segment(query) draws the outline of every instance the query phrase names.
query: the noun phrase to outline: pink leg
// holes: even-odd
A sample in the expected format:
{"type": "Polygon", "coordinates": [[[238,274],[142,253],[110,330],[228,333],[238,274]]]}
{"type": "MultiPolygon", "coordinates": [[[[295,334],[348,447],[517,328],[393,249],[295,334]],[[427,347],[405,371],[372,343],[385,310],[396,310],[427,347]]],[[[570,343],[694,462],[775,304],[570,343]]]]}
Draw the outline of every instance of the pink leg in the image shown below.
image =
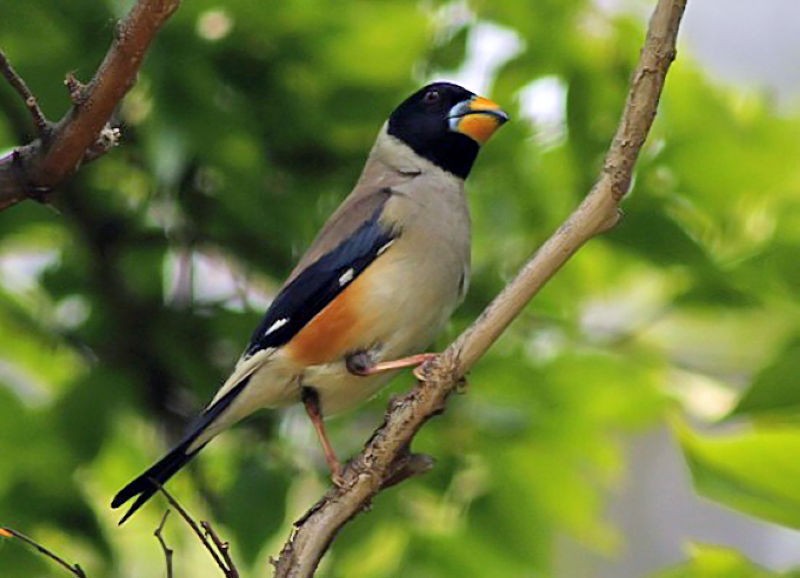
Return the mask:
{"type": "Polygon", "coordinates": [[[425,363],[437,357],[438,353],[421,353],[418,354],[390,361],[380,362],[363,368],[359,368],[358,374],[365,376],[374,375],[382,372],[410,367],[415,367],[414,375],[421,379],[422,376],[418,374],[418,369],[425,363]]]}
{"type": "Polygon", "coordinates": [[[302,400],[308,415],[316,432],[322,447],[326,461],[330,469],[332,480],[338,486],[342,486],[342,467],[329,440],[325,429],[324,422],[319,403],[319,398],[317,392],[313,388],[307,387],[302,387],[302,400]]]}

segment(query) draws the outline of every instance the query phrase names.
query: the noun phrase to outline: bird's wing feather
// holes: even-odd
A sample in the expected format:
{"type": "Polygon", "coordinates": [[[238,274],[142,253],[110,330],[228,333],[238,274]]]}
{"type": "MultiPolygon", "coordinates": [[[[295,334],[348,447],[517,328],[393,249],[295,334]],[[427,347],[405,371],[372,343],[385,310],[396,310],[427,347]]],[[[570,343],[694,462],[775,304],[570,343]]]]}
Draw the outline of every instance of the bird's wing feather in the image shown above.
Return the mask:
{"type": "Polygon", "coordinates": [[[391,189],[380,189],[369,195],[351,198],[352,202],[344,205],[328,222],[270,306],[252,336],[242,359],[248,358],[259,351],[284,345],[368,267],[401,232],[381,221],[381,215],[387,199],[391,196],[391,189]]]}

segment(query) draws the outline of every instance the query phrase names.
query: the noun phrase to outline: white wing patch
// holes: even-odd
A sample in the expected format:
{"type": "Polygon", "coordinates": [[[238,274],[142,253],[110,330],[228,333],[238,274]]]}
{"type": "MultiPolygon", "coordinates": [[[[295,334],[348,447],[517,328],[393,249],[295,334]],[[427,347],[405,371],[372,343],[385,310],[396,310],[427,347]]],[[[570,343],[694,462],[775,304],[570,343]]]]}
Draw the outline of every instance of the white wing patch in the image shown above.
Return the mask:
{"type": "Polygon", "coordinates": [[[377,250],[376,256],[380,256],[394,244],[395,240],[391,239],[377,250]]]}
{"type": "Polygon", "coordinates": [[[288,316],[283,318],[279,319],[272,324],[264,333],[263,338],[268,336],[275,331],[279,329],[288,323],[290,319],[288,316]]]}
{"type": "MultiPolygon", "coordinates": [[[[351,282],[354,278],[355,274],[355,270],[352,268],[348,268],[339,276],[338,283],[340,287],[344,287],[351,282]]],[[[379,248],[376,253],[376,256],[380,256],[394,243],[394,239],[390,240],[379,248]]]]}
{"type": "Polygon", "coordinates": [[[353,280],[355,272],[353,268],[348,268],[345,272],[341,274],[338,280],[339,286],[343,287],[353,280]]]}

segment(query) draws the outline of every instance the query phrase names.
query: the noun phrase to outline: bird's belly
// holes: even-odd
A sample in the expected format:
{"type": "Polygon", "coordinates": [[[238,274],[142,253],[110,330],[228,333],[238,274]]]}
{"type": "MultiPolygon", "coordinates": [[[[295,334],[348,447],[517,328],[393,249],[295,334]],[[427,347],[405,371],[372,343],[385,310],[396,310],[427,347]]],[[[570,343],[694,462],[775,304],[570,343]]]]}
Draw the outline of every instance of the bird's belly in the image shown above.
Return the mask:
{"type": "Polygon", "coordinates": [[[366,377],[354,375],[346,369],[345,360],[349,355],[366,350],[375,362],[392,360],[423,351],[435,338],[459,301],[459,283],[462,271],[446,271],[423,262],[410,267],[405,263],[390,258],[377,261],[361,276],[353,282],[333,304],[321,312],[291,343],[293,358],[304,366],[301,384],[313,387],[318,391],[322,407],[326,415],[345,410],[372,396],[398,372],[392,372],[366,377]]]}
{"type": "Polygon", "coordinates": [[[314,387],[318,394],[323,413],[327,417],[349,409],[374,395],[398,372],[392,371],[370,376],[360,376],[352,374],[346,367],[343,361],[308,367],[303,374],[303,385],[314,387]]]}

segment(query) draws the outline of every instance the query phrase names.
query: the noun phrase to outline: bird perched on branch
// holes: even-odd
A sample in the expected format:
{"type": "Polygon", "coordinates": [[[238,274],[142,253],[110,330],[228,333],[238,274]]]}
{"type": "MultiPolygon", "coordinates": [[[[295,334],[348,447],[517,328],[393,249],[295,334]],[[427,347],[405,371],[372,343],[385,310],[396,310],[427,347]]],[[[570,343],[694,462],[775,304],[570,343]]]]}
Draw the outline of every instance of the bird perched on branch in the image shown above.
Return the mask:
{"type": "Polygon", "coordinates": [[[120,524],[124,522],[216,435],[261,407],[275,408],[302,401],[316,430],[335,482],[341,467],[324,431],[323,417],[344,410],[373,395],[402,367],[419,366],[433,354],[419,353],[431,343],[465,295],[470,274],[470,220],[463,186],[481,147],[508,118],[498,105],[453,83],[434,83],[421,88],[398,106],[381,129],[355,188],[329,219],[275,297],[232,373],[181,441],[168,454],[117,493],[112,502],[113,509],[136,497],[120,524]]]}

